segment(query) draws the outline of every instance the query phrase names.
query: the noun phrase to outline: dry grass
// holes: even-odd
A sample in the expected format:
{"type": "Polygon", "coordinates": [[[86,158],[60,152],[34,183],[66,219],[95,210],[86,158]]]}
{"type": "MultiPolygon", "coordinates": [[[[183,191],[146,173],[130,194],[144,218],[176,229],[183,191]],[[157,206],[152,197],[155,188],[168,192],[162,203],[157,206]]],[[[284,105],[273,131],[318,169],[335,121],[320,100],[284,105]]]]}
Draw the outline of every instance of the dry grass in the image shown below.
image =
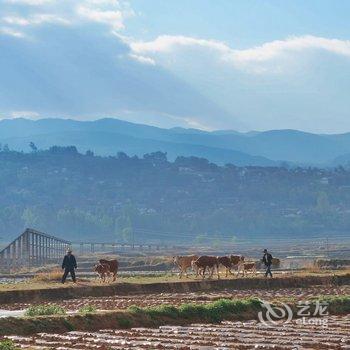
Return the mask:
{"type": "Polygon", "coordinates": [[[321,273],[325,271],[323,268],[323,270],[316,264],[313,262],[312,262],[305,264],[305,266],[304,271],[310,273],[314,274],[317,273],[321,274],[321,273]]]}
{"type": "MultiPolygon", "coordinates": [[[[62,272],[54,271],[50,273],[38,273],[35,277],[16,283],[0,284],[0,291],[40,289],[71,288],[69,287],[101,286],[101,283],[94,278],[88,279],[79,278],[79,273],[77,276],[77,284],[73,284],[69,279],[66,284],[62,285],[60,282],[62,272]]],[[[160,274],[155,273],[151,275],[139,275],[118,277],[116,283],[120,283],[124,282],[129,283],[136,283],[143,284],[175,282],[198,281],[203,279],[190,274],[188,278],[184,277],[180,280],[177,274],[172,274],[168,273],[160,274]]],[[[310,270],[298,271],[282,274],[275,274],[275,278],[283,279],[286,278],[314,276],[332,276],[336,275],[338,276],[345,275],[350,273],[350,269],[333,271],[321,270],[317,271],[311,268],[310,270]]],[[[265,278],[260,274],[256,276],[250,276],[249,279],[258,279],[265,278]]],[[[237,276],[229,276],[228,279],[235,279],[237,276]]],[[[224,275],[222,273],[220,278],[225,279],[224,275]]],[[[213,280],[217,280],[217,278],[214,274],[213,280]]]]}
{"type": "Polygon", "coordinates": [[[62,271],[59,269],[54,269],[48,272],[39,272],[34,275],[33,280],[35,282],[57,282],[61,281],[62,275],[62,271]]]}

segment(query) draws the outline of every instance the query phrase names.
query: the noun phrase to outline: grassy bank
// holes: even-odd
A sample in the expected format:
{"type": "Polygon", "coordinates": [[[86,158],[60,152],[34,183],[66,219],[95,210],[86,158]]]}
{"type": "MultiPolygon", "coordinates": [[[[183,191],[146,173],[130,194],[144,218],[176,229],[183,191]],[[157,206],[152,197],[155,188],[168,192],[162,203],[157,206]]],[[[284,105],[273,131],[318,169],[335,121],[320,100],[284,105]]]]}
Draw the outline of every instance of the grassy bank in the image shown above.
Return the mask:
{"type": "MultiPolygon", "coordinates": [[[[216,323],[226,320],[245,320],[256,319],[259,312],[264,310],[260,300],[251,297],[251,299],[239,300],[223,299],[207,304],[184,304],[178,307],[168,305],[146,308],[141,308],[134,306],[125,311],[116,311],[96,313],[92,312],[72,315],[61,315],[15,318],[6,318],[0,319],[0,336],[9,335],[30,335],[40,332],[57,333],[61,333],[74,330],[85,331],[96,331],[100,329],[115,329],[135,327],[157,327],[163,325],[184,325],[198,322],[205,323],[216,323]]],[[[331,314],[346,314],[350,313],[350,296],[345,297],[332,297],[324,298],[318,301],[328,303],[328,312],[331,314]]],[[[292,309],[297,310],[297,304],[292,304],[292,309]]],[[[315,308],[315,304],[311,304],[311,311],[315,308]]]]}

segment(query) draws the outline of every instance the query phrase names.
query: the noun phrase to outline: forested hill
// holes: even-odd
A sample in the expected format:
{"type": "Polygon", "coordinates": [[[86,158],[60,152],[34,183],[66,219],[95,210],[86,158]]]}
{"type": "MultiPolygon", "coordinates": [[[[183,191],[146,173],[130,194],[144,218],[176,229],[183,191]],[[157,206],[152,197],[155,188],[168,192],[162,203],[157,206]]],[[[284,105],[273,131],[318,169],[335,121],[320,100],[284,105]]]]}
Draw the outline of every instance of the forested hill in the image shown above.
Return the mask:
{"type": "Polygon", "coordinates": [[[0,236],[6,241],[18,234],[26,227],[31,227],[74,240],[83,238],[93,240],[117,239],[126,241],[147,242],[160,240],[182,242],[200,241],[209,237],[217,239],[224,237],[242,237],[262,235],[277,236],[302,235],[317,233],[346,232],[350,225],[350,172],[340,167],[332,170],[312,168],[252,167],[218,166],[203,159],[192,157],[179,157],[173,162],[167,161],[166,154],[159,152],[147,154],[142,158],[128,156],[124,153],[109,157],[94,156],[92,152],[81,154],[73,147],[52,147],[46,151],[37,151],[33,145],[33,153],[21,153],[4,149],[0,153],[0,236]]]}
{"type": "Polygon", "coordinates": [[[350,133],[329,135],[308,133],[295,130],[273,130],[262,132],[254,132],[242,133],[230,130],[212,131],[211,132],[195,129],[187,129],[179,128],[165,129],[148,125],[131,123],[123,120],[108,118],[91,121],[80,121],[54,118],[33,120],[17,118],[0,120],[0,143],[8,146],[13,150],[29,152],[29,142],[33,142],[41,149],[46,149],[53,145],[66,146],[75,145],[80,152],[85,152],[90,149],[99,155],[106,156],[114,154],[118,151],[123,151],[130,155],[136,155],[140,157],[145,153],[150,153],[158,151],[167,152],[169,160],[174,161],[177,156],[194,156],[203,158],[220,165],[231,163],[240,166],[280,166],[283,162],[291,165],[327,167],[341,165],[348,165],[350,158],[350,133]]]}

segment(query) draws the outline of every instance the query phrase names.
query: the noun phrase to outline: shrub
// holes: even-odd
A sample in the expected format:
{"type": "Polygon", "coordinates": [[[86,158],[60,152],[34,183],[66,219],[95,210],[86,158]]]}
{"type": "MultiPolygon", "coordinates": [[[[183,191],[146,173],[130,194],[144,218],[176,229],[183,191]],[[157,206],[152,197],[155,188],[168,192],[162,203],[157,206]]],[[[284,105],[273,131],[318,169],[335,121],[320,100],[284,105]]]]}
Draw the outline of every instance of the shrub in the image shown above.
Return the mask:
{"type": "Polygon", "coordinates": [[[175,306],[167,305],[159,305],[159,306],[147,308],[144,309],[145,314],[149,315],[149,316],[154,318],[158,316],[162,316],[174,318],[178,317],[179,313],[177,308],[175,306]]]}
{"type": "Polygon", "coordinates": [[[5,340],[0,340],[0,350],[18,350],[19,348],[15,346],[15,345],[13,341],[8,339],[3,339],[5,340]]]}
{"type": "Polygon", "coordinates": [[[141,308],[135,305],[131,305],[127,310],[131,313],[135,313],[135,314],[139,313],[144,312],[144,309],[141,308]]]}
{"type": "Polygon", "coordinates": [[[84,306],[79,309],[79,313],[82,314],[87,314],[94,313],[98,310],[97,309],[95,306],[91,305],[86,305],[84,306]]]}
{"type": "Polygon", "coordinates": [[[220,299],[212,303],[204,304],[197,304],[191,303],[183,304],[178,307],[167,305],[162,305],[154,307],[144,308],[140,308],[132,305],[128,310],[133,313],[143,313],[153,318],[161,317],[162,316],[174,318],[197,319],[209,320],[211,322],[219,322],[232,314],[240,315],[241,314],[248,311],[256,311],[261,309],[261,301],[257,299],[238,300],[224,299],[220,299]]]}
{"type": "Polygon", "coordinates": [[[33,317],[38,316],[46,315],[65,314],[66,312],[63,308],[57,305],[53,304],[49,305],[40,305],[32,306],[27,309],[25,313],[25,316],[33,317]]]}

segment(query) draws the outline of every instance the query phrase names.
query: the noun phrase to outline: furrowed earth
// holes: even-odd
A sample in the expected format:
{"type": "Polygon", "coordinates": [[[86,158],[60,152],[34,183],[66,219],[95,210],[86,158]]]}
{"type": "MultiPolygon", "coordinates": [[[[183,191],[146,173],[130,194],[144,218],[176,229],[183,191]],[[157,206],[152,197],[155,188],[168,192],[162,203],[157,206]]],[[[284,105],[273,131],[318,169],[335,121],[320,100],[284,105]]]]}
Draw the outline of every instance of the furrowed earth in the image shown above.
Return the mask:
{"type": "MultiPolygon", "coordinates": [[[[200,282],[204,289],[198,291],[198,281],[193,280],[157,283],[150,282],[144,287],[151,292],[140,292],[140,285],[129,283],[127,287],[130,293],[103,295],[126,287],[120,282],[111,285],[111,291],[102,285],[93,285],[94,296],[77,297],[76,291],[86,287],[80,286],[74,288],[66,287],[61,289],[57,286],[46,291],[55,293],[54,300],[45,299],[22,302],[16,297],[9,302],[2,303],[0,309],[17,312],[36,305],[55,305],[64,309],[67,314],[33,317],[18,317],[0,318],[0,339],[11,339],[16,349],[58,349],[62,350],[75,349],[99,349],[103,350],[122,349],[178,349],[182,350],[270,349],[278,350],[287,349],[350,349],[350,287],[348,275],[339,272],[329,274],[329,279],[306,276],[274,277],[274,286],[282,285],[285,287],[263,287],[261,277],[200,282]],[[271,326],[259,322],[257,316],[259,309],[256,303],[262,300],[277,304],[282,302],[295,305],[299,302],[314,302],[325,298],[335,301],[330,313],[324,317],[294,318],[287,324],[283,318],[271,326]],[[220,313],[221,303],[224,300],[239,304],[235,311],[227,314],[222,310],[223,317],[213,321],[212,316],[201,316],[201,310],[197,315],[183,311],[190,307],[196,310],[201,307],[213,308],[220,313]],[[222,287],[227,284],[242,284],[242,288],[222,287]],[[70,297],[57,298],[56,294],[66,291],[70,297]],[[91,311],[84,314],[80,311],[85,309],[91,311]],[[323,284],[311,284],[320,280],[323,284]],[[170,287],[175,292],[167,292],[170,287]],[[306,287],[298,287],[304,283],[306,287]],[[152,292],[153,286],[157,292],[152,292]]],[[[14,293],[14,296],[34,292],[30,289],[21,291],[15,290],[0,291],[0,299],[2,293],[14,293]]]]}
{"type": "Polygon", "coordinates": [[[236,349],[263,349],[267,350],[308,349],[350,349],[350,316],[328,316],[327,325],[312,324],[304,325],[294,321],[288,324],[277,325],[272,328],[262,325],[256,321],[236,322],[225,321],[219,324],[193,324],[189,326],[163,326],[156,328],[133,328],[129,330],[111,329],[104,329],[97,332],[84,332],[74,331],[61,334],[53,334],[41,333],[31,337],[9,337],[22,348],[41,349],[58,349],[62,350],[77,349],[99,349],[104,350],[111,349],[159,349],[196,350],[213,349],[223,350],[236,349]]]}

